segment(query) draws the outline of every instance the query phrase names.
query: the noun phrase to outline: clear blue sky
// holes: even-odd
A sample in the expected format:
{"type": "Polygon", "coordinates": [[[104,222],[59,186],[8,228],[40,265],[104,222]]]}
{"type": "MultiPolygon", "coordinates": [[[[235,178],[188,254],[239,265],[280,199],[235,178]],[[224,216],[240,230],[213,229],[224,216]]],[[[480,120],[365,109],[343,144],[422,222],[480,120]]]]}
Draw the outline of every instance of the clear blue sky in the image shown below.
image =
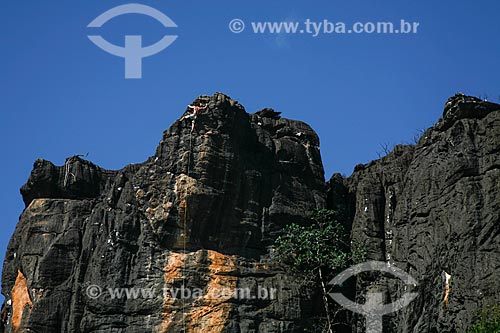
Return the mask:
{"type": "Polygon", "coordinates": [[[2,262],[7,244],[23,207],[19,188],[27,180],[35,158],[44,158],[61,165],[66,157],[90,151],[90,160],[105,168],[118,169],[130,163],[142,162],[153,153],[162,133],[185,109],[186,105],[199,95],[221,91],[238,100],[252,113],[267,106],[283,112],[283,116],[306,121],[317,131],[321,139],[321,148],[327,179],[334,172],[351,173],[355,164],[376,159],[382,142],[396,143],[410,142],[416,130],[431,126],[440,116],[446,98],[458,91],[474,95],[487,94],[495,101],[499,95],[500,24],[498,0],[471,1],[463,0],[306,1],[214,1],[210,3],[181,0],[140,2],[154,7],[168,15],[179,27],[175,29],[166,29],[153,19],[140,15],[125,15],[109,21],[97,32],[114,44],[123,44],[124,35],[143,35],[144,44],[153,44],[166,33],[179,35],[178,40],[163,52],[144,60],[142,80],[125,80],[123,60],[99,49],[86,38],[91,32],[87,24],[104,11],[127,2],[87,0],[83,1],[19,1],[5,0],[0,5],[1,44],[0,61],[0,127],[2,150],[0,205],[1,209],[0,258],[2,262]],[[307,18],[318,21],[325,19],[336,22],[417,20],[421,24],[417,35],[321,35],[315,38],[304,34],[290,35],[252,34],[249,21],[303,21],[307,18]],[[230,33],[227,25],[234,17],[247,21],[247,29],[239,34],[230,33]]]}

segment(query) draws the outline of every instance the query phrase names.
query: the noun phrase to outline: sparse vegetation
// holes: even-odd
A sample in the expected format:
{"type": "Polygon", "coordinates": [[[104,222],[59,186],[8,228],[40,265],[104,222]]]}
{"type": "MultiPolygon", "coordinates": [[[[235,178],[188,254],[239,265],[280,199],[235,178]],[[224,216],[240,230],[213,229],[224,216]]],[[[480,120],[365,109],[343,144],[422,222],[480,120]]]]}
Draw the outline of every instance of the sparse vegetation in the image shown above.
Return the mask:
{"type": "Polygon", "coordinates": [[[346,242],[349,238],[340,222],[346,217],[335,211],[322,209],[314,212],[311,218],[311,224],[304,226],[293,224],[287,226],[282,235],[276,240],[276,256],[279,261],[288,266],[293,270],[309,276],[311,280],[318,282],[321,288],[326,324],[325,332],[333,332],[334,321],[339,309],[334,309],[335,305],[331,304],[328,298],[328,283],[335,275],[348,266],[364,260],[364,252],[360,246],[346,242]]]}
{"type": "Polygon", "coordinates": [[[388,143],[390,142],[382,142],[384,143],[380,143],[380,145],[381,151],[377,151],[377,154],[379,158],[382,158],[383,156],[387,156],[391,151],[394,146],[395,145],[388,143]]]}
{"type": "Polygon", "coordinates": [[[420,129],[416,131],[413,137],[413,141],[412,143],[413,145],[417,145],[420,140],[420,139],[426,131],[426,129],[420,129]]]}
{"type": "Polygon", "coordinates": [[[487,307],[479,312],[477,315],[473,325],[466,333],[500,333],[500,306],[495,305],[493,306],[487,307]]]}

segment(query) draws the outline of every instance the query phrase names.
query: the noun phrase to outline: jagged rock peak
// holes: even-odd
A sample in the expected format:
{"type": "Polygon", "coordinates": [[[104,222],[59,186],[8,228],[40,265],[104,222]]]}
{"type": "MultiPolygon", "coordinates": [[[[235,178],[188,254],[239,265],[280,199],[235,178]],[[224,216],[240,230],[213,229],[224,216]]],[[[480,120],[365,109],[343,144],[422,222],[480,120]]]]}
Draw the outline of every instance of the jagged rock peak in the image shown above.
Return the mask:
{"type": "Polygon", "coordinates": [[[281,112],[278,112],[271,108],[265,108],[255,113],[255,115],[265,118],[279,119],[280,117],[281,112]]]}
{"type": "Polygon", "coordinates": [[[445,130],[451,127],[457,120],[464,119],[481,119],[491,112],[500,110],[500,105],[480,99],[476,97],[464,95],[463,93],[458,93],[448,99],[445,105],[442,118],[437,125],[437,128],[441,130],[445,130]]]}
{"type": "Polygon", "coordinates": [[[248,114],[241,105],[224,94],[217,93],[212,96],[200,96],[187,107],[183,115],[166,130],[154,156],[143,163],[131,165],[116,171],[105,170],[78,156],[69,157],[61,167],[44,160],[37,160],[27,184],[21,190],[26,206],[9,244],[2,272],[2,294],[6,297],[5,313],[16,319],[7,322],[7,332],[110,332],[180,332],[185,324],[190,332],[241,332],[296,333],[304,331],[304,323],[310,318],[316,293],[312,288],[302,288],[301,282],[291,273],[272,266],[269,249],[286,224],[307,222],[311,211],[325,206],[326,195],[318,136],[307,124],[296,120],[265,118],[248,114]],[[159,291],[179,287],[181,281],[188,289],[201,288],[204,299],[175,300],[168,295],[152,299],[94,299],[86,294],[87,286],[153,288],[159,291]],[[209,295],[218,289],[253,288],[259,284],[276,290],[276,302],[239,300],[228,297],[214,302],[209,295]]]}
{"type": "Polygon", "coordinates": [[[116,172],[102,169],[91,162],[84,159],[82,155],[76,155],[66,159],[64,166],[56,166],[52,162],[42,159],[38,159],[34,162],[33,169],[27,182],[20,189],[26,208],[34,199],[41,198],[59,198],[70,199],[87,198],[87,199],[100,197],[110,179],[116,175],[116,172]]]}
{"type": "MultiPolygon", "coordinates": [[[[212,96],[206,95],[201,95],[194,100],[190,105],[195,106],[205,106],[209,109],[216,109],[227,110],[233,108],[244,110],[244,108],[238,101],[234,100],[230,97],[220,92],[215,92],[212,96]]],[[[189,112],[193,112],[188,108],[186,111],[189,112]]]]}

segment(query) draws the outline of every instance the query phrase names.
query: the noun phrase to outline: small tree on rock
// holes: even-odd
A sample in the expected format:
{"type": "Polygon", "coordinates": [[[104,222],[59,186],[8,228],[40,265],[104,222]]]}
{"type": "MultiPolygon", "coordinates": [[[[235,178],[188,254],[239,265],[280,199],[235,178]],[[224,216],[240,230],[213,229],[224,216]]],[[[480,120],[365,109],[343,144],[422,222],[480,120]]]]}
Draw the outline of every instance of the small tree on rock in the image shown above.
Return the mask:
{"type": "Polygon", "coordinates": [[[335,211],[323,209],[314,212],[311,217],[311,224],[304,226],[296,224],[291,224],[285,227],[282,235],[277,239],[275,248],[276,258],[282,263],[288,266],[295,271],[309,275],[311,279],[319,282],[322,296],[328,332],[333,333],[334,317],[329,301],[327,285],[334,275],[349,265],[363,261],[364,254],[360,247],[345,241],[349,239],[340,221],[346,218],[335,211]]]}

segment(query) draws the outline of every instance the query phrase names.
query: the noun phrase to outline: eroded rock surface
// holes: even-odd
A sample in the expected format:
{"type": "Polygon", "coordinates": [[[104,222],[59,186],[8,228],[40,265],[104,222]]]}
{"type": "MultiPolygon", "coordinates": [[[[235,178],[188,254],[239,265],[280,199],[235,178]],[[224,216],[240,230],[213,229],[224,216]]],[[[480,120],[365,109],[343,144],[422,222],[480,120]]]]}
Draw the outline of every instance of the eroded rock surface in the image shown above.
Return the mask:
{"type": "MultiPolygon", "coordinates": [[[[500,185],[500,105],[485,102],[475,98],[458,94],[447,101],[442,119],[436,125],[425,132],[416,146],[396,146],[388,156],[367,165],[360,165],[348,181],[355,208],[352,233],[354,238],[364,243],[368,251],[368,259],[388,262],[406,271],[420,282],[414,290],[420,294],[408,307],[393,315],[385,317],[385,329],[389,332],[465,332],[476,310],[492,304],[498,304],[500,297],[500,185]]],[[[358,281],[358,294],[361,302],[366,292],[384,292],[387,303],[399,299],[411,286],[406,289],[394,279],[374,275],[358,281]]],[[[362,332],[364,318],[359,317],[357,332],[362,332]]]]}
{"type": "MultiPolygon", "coordinates": [[[[442,120],[425,132],[416,146],[396,146],[389,155],[365,165],[358,165],[348,180],[337,174],[331,180],[326,194],[317,134],[305,123],[281,118],[280,113],[268,108],[249,115],[239,103],[218,92],[212,96],[201,96],[193,102],[201,111],[194,117],[190,108],[165,132],[155,154],[145,162],[116,171],[105,170],[78,156],[71,157],[60,168],[45,160],[37,160],[29,180],[21,189],[26,206],[8,248],[2,278],[2,292],[7,299],[0,320],[8,322],[6,332],[173,332],[303,332],[305,324],[321,306],[316,289],[271,261],[271,246],[284,225],[294,222],[305,223],[311,209],[327,207],[342,211],[348,219],[344,227],[351,231],[353,240],[363,244],[370,260],[382,261],[405,270],[418,281],[418,286],[405,286],[389,275],[371,274],[359,277],[355,292],[357,301],[362,302],[367,292],[381,292],[388,304],[410,290],[418,292],[418,296],[408,307],[384,318],[384,332],[465,332],[476,310],[499,301],[500,293],[500,106],[458,93],[447,101],[442,120]],[[141,294],[113,298],[107,288],[132,288],[141,294]],[[186,289],[198,292],[197,297],[183,298],[178,295],[186,289]],[[259,289],[274,293],[271,297],[258,297],[259,289]],[[252,293],[241,298],[241,290],[252,293]]],[[[353,316],[353,332],[364,332],[364,317],[353,316]]]]}
{"type": "Polygon", "coordinates": [[[193,130],[191,108],[164,133],[155,155],[142,164],[130,165],[119,171],[104,170],[78,156],[70,157],[61,168],[43,160],[37,160],[29,180],[21,189],[26,206],[8,248],[2,278],[2,292],[9,303],[7,310],[10,315],[7,332],[129,332],[205,332],[301,332],[305,318],[311,317],[313,290],[305,289],[288,273],[269,263],[269,247],[285,224],[306,222],[308,211],[325,206],[324,178],[317,134],[305,123],[282,118],[270,108],[250,116],[238,102],[218,93],[212,96],[201,96],[191,104],[207,106],[196,116],[193,130]],[[112,299],[106,288],[130,288],[156,292],[155,296],[124,297],[112,299]],[[266,288],[275,292],[273,299],[239,298],[231,292],[240,288],[256,291],[266,288]],[[198,288],[203,292],[197,299],[182,299],[163,292],[166,288],[198,288]],[[90,297],[97,286],[102,289],[102,297],[90,297]],[[229,291],[229,295],[211,296],[222,291],[229,291]]]}

